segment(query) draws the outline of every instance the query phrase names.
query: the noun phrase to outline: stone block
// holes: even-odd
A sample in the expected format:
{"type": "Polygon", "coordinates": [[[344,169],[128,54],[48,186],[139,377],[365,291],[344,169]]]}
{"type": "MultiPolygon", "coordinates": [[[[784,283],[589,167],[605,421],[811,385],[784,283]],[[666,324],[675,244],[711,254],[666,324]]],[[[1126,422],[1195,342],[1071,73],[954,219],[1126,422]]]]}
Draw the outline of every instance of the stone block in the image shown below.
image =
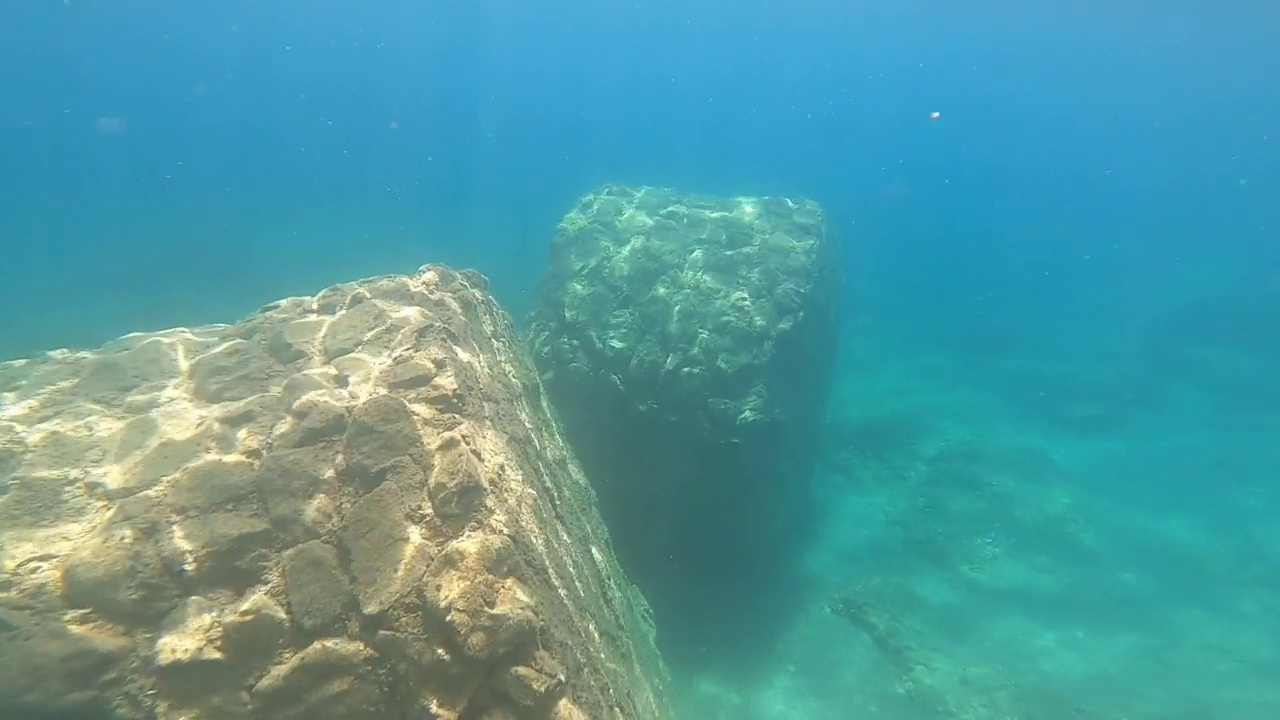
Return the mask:
{"type": "Polygon", "coordinates": [[[236,323],[130,335],[93,351],[64,351],[0,365],[0,718],[86,717],[128,720],[499,718],[541,720],[559,717],[653,720],[668,717],[665,666],[654,645],[644,599],[619,569],[589,486],[549,414],[523,341],[475,274],[428,265],[417,272],[337,285],[313,297],[281,300],[236,323]]]}

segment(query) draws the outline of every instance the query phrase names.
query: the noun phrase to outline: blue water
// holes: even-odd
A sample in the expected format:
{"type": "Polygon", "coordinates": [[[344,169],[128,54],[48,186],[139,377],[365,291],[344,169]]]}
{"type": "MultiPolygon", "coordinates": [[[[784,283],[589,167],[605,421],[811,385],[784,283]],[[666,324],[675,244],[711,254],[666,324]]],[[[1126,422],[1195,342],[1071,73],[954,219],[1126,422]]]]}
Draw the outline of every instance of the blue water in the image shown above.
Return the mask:
{"type": "Polygon", "coordinates": [[[1280,171],[1280,10],[1265,3],[744,2],[316,2],[69,2],[7,2],[0,23],[0,359],[66,346],[90,347],[129,331],[232,320],[281,295],[312,293],[330,283],[441,262],[480,269],[513,315],[525,314],[556,222],[578,196],[605,182],[664,185],[699,193],[804,195],[820,201],[836,222],[849,275],[843,357],[831,413],[833,461],[814,482],[831,510],[810,556],[815,608],[830,591],[876,579],[919,651],[970,674],[937,670],[925,679],[891,663],[863,631],[820,610],[798,620],[769,680],[744,686],[709,663],[677,677],[689,718],[930,717],[926,705],[953,685],[984,701],[942,717],[995,717],[1008,706],[1034,718],[1280,718],[1280,534],[1273,520],[1280,505],[1280,171]],[[1015,699],[975,688],[1018,687],[1015,699]]]}

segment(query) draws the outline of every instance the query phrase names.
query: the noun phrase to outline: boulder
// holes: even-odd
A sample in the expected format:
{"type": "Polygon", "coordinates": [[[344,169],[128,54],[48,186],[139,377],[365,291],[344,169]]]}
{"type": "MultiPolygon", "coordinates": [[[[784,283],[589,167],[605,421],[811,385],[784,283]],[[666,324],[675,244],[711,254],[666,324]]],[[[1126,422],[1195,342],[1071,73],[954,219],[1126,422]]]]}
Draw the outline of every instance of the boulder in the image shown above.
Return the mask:
{"type": "Polygon", "coordinates": [[[57,351],[42,357],[0,364],[0,717],[310,720],[664,718],[667,676],[645,600],[619,569],[588,483],[556,429],[523,344],[476,274],[427,265],[413,275],[381,277],[329,288],[318,295],[275,302],[238,323],[129,335],[93,351],[57,351]]]}
{"type": "Polygon", "coordinates": [[[708,641],[768,640],[767,628],[781,626],[781,614],[797,595],[791,576],[815,519],[809,485],[834,361],[841,276],[837,248],[821,208],[812,201],[779,197],[721,198],[683,194],[667,189],[608,186],[586,196],[560,222],[551,248],[551,262],[530,321],[534,360],[571,443],[596,488],[623,566],[650,598],[665,636],[701,654],[708,641]]]}

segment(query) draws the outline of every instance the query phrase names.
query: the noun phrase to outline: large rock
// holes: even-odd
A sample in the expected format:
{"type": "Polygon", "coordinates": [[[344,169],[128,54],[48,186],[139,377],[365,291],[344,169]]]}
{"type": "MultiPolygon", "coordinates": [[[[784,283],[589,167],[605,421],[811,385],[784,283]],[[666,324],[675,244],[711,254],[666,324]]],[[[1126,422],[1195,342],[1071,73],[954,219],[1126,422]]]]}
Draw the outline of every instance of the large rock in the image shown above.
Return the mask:
{"type": "Polygon", "coordinates": [[[279,301],[237,324],[131,335],[94,352],[61,352],[0,367],[0,717],[369,720],[388,718],[590,719],[666,717],[664,671],[644,600],[619,570],[588,484],[554,427],[535,376],[508,319],[489,298],[479,275],[428,265],[412,276],[389,276],[330,288],[317,296],[279,301]]]}
{"type": "Polygon", "coordinates": [[[609,187],[587,196],[559,223],[550,264],[531,322],[535,361],[576,452],[595,485],[622,563],[653,603],[663,635],[700,653],[705,641],[759,639],[794,595],[789,576],[814,520],[808,487],[835,353],[836,317],[841,281],[837,252],[821,208],[811,201],[774,197],[725,199],[684,195],[666,189],[609,187]]]}

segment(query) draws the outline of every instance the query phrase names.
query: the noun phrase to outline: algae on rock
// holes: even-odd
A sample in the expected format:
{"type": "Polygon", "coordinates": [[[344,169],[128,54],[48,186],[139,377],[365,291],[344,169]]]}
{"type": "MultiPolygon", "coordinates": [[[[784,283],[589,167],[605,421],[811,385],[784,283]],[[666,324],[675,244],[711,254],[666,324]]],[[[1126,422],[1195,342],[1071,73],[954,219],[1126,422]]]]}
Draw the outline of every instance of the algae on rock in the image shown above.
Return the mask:
{"type": "Polygon", "coordinates": [[[607,186],[582,198],[559,224],[531,323],[533,357],[570,441],[595,486],[622,562],[653,602],[662,627],[692,644],[715,640],[719,628],[731,635],[762,634],[784,609],[789,572],[814,521],[809,486],[834,358],[841,276],[837,249],[822,209],[812,201],[778,197],[722,198],[682,194],[669,189],[607,186]],[[751,622],[751,634],[729,628],[740,622],[751,622]]]}

